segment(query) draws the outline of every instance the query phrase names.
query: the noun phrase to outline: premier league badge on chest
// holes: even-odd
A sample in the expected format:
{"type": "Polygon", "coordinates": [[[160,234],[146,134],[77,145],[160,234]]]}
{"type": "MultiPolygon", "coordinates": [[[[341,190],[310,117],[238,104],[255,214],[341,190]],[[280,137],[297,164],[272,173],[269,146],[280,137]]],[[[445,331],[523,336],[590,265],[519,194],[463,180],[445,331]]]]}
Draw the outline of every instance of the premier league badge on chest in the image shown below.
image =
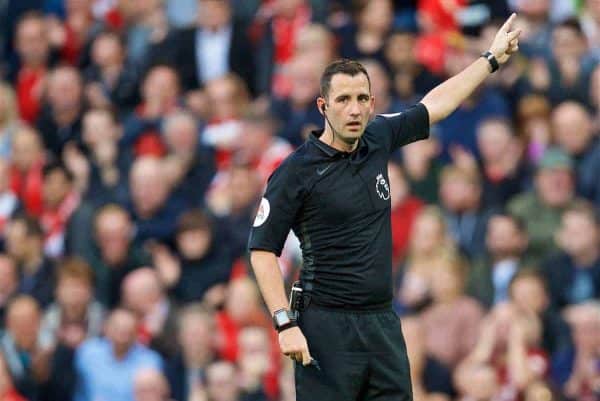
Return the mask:
{"type": "Polygon", "coordinates": [[[382,173],[381,173],[377,175],[376,180],[376,191],[379,197],[384,200],[388,200],[390,197],[390,191],[389,186],[384,177],[382,173]]]}

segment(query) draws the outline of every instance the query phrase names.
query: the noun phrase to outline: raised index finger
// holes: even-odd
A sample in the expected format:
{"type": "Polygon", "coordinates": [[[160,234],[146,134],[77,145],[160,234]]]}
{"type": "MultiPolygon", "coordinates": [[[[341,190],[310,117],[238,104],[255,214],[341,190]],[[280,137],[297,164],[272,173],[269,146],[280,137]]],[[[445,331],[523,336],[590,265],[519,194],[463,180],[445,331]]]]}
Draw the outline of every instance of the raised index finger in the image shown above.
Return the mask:
{"type": "Polygon", "coordinates": [[[516,17],[516,13],[512,13],[511,15],[505,22],[500,29],[500,30],[504,32],[508,32],[510,29],[514,20],[516,17]]]}

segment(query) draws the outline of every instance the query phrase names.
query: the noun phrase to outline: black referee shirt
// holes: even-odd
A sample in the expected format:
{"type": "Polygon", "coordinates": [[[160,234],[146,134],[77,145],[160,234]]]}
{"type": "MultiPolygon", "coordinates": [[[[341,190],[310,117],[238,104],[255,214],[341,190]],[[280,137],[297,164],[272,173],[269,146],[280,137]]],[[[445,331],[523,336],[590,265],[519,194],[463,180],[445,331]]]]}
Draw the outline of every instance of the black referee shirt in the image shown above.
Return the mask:
{"type": "Polygon", "coordinates": [[[330,307],[372,308],[389,304],[392,298],[391,255],[390,193],[387,165],[390,154],[400,146],[429,137],[429,117],[425,106],[420,103],[401,113],[378,116],[368,124],[355,150],[350,153],[338,151],[318,139],[322,131],[311,134],[310,138],[283,162],[271,176],[250,233],[249,250],[268,250],[279,256],[291,228],[300,240],[303,257],[301,280],[306,291],[311,294],[311,302],[330,307]]]}

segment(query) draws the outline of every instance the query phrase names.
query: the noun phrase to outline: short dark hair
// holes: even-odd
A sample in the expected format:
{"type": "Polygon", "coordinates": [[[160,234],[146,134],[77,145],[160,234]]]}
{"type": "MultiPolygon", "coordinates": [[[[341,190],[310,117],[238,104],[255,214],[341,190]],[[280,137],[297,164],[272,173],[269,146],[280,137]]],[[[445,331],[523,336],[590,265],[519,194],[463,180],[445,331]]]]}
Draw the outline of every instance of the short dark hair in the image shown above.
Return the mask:
{"type": "Polygon", "coordinates": [[[584,33],[583,29],[578,19],[573,17],[571,17],[562,21],[555,26],[554,30],[562,28],[570,29],[576,32],[578,36],[583,37],[584,33]]]}
{"type": "Polygon", "coordinates": [[[180,217],[177,222],[176,233],[179,234],[189,231],[194,231],[198,230],[207,231],[212,231],[212,222],[209,216],[205,212],[200,209],[193,209],[183,213],[180,217]]]}
{"type": "Polygon", "coordinates": [[[348,59],[338,59],[329,64],[325,69],[321,77],[320,84],[320,92],[322,97],[327,98],[330,89],[332,77],[337,74],[345,74],[353,77],[360,74],[364,74],[369,82],[369,91],[371,87],[370,78],[365,67],[360,62],[348,59]]]}
{"type": "Polygon", "coordinates": [[[44,231],[38,219],[24,213],[19,213],[12,218],[12,223],[19,223],[25,225],[26,235],[29,236],[33,236],[39,238],[44,238],[44,231]]]}
{"type": "Polygon", "coordinates": [[[88,284],[93,287],[94,283],[94,273],[91,267],[84,259],[77,257],[68,257],[60,262],[59,268],[57,269],[56,274],[57,281],[60,282],[66,279],[75,279],[86,282],[88,284]]]}
{"type": "Polygon", "coordinates": [[[57,172],[61,172],[67,180],[71,183],[74,181],[74,176],[70,170],[66,166],[62,161],[51,161],[44,166],[42,170],[42,174],[44,178],[53,173],[57,172]]]}

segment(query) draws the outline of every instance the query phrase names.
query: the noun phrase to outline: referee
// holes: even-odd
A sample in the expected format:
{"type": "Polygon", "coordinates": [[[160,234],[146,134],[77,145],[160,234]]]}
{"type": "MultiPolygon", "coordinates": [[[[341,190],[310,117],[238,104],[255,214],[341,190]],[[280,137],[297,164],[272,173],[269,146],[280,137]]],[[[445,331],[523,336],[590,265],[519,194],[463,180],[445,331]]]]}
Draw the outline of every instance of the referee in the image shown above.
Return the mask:
{"type": "Polygon", "coordinates": [[[317,100],[317,107],[324,117],[325,129],[311,134],[308,140],[283,162],[270,178],[249,237],[252,264],[260,289],[273,318],[282,352],[295,360],[296,397],[301,401],[387,401],[412,400],[408,360],[398,318],[392,309],[390,194],[387,165],[390,154],[401,146],[428,137],[429,127],[455,110],[485,79],[518,50],[519,30],[511,30],[514,13],[499,30],[488,52],[461,72],[433,89],[419,103],[402,113],[378,116],[370,123],[369,118],[374,109],[369,77],[363,66],[356,61],[338,60],[327,66],[321,78],[321,95],[317,100]],[[298,317],[290,311],[277,259],[291,228],[299,239],[303,255],[303,267],[300,280],[303,291],[303,303],[298,317]]]}

